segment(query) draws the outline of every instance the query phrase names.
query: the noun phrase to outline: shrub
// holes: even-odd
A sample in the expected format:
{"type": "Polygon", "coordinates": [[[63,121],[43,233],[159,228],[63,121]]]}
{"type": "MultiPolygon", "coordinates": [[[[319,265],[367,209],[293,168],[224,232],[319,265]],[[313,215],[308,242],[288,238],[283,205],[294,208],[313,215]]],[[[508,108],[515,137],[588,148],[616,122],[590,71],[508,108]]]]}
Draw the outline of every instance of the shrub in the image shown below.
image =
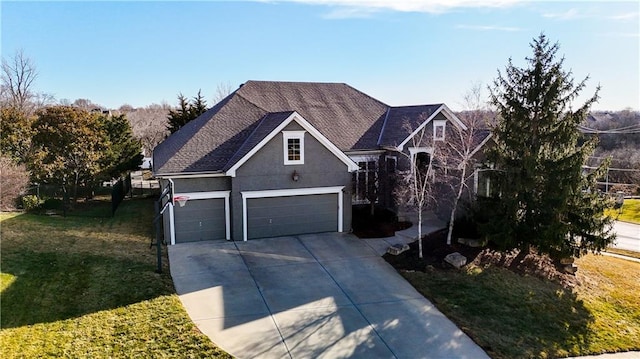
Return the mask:
{"type": "Polygon", "coordinates": [[[0,210],[12,210],[16,208],[16,204],[19,203],[20,196],[23,194],[29,183],[29,175],[24,165],[17,165],[10,159],[0,155],[0,177],[2,185],[1,186],[2,188],[0,192],[0,210]]]}
{"type": "Polygon", "coordinates": [[[45,210],[53,210],[62,209],[62,200],[55,198],[47,198],[44,202],[42,206],[45,210]]]}
{"type": "Polygon", "coordinates": [[[25,211],[33,211],[39,208],[39,200],[37,196],[33,195],[26,195],[22,197],[22,204],[25,211]]]}

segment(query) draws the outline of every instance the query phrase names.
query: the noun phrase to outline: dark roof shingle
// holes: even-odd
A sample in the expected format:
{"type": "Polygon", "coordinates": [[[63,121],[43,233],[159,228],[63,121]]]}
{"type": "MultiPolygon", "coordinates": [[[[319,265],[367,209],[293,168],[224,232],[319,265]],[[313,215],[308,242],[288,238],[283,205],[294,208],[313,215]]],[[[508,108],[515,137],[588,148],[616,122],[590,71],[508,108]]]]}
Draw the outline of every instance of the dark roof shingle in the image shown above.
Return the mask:
{"type": "Polygon", "coordinates": [[[411,134],[410,129],[415,129],[443,105],[441,104],[434,104],[432,105],[424,105],[412,106],[394,107],[390,107],[384,123],[384,128],[381,130],[378,145],[382,147],[393,147],[397,146],[411,134]]]}
{"type": "Polygon", "coordinates": [[[294,111],[299,114],[342,151],[377,149],[382,145],[393,145],[407,136],[401,125],[407,119],[418,121],[423,113],[429,115],[441,105],[398,107],[391,108],[385,104],[343,83],[276,82],[268,81],[248,81],[234,92],[196,119],[188,123],[156,147],[154,151],[154,173],[159,174],[168,174],[198,172],[221,172],[229,169],[294,111]]]}

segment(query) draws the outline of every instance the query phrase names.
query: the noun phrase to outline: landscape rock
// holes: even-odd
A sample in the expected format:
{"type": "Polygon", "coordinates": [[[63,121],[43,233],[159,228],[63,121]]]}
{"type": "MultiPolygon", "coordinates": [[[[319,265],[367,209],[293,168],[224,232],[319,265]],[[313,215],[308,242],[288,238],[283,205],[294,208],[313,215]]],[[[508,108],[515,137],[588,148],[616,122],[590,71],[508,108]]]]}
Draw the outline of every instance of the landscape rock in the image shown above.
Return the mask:
{"type": "Polygon", "coordinates": [[[459,269],[467,263],[467,258],[457,252],[453,252],[455,253],[448,254],[445,258],[444,261],[459,269]]]}
{"type": "Polygon", "coordinates": [[[462,238],[458,238],[458,243],[462,244],[475,248],[482,247],[486,246],[487,242],[486,239],[482,239],[462,238]]]}
{"type": "Polygon", "coordinates": [[[409,246],[408,244],[404,244],[398,243],[388,247],[387,252],[388,253],[392,255],[398,255],[403,252],[409,250],[409,246]]]}
{"type": "Polygon", "coordinates": [[[571,257],[565,257],[567,258],[562,258],[561,257],[560,262],[562,265],[566,265],[573,264],[575,260],[575,258],[571,257]]]}
{"type": "Polygon", "coordinates": [[[578,268],[575,264],[569,264],[564,267],[564,271],[571,274],[575,274],[577,272],[578,268]]]}

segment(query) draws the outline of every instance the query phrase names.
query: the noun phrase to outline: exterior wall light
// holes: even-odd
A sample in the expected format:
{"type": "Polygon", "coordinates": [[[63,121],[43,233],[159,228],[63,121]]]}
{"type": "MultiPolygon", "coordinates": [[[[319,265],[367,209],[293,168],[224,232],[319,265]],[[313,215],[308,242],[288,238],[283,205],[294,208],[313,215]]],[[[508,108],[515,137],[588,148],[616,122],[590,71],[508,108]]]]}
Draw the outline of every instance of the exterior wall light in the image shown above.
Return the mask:
{"type": "Polygon", "coordinates": [[[297,182],[299,179],[299,175],[297,171],[295,170],[294,170],[291,176],[292,180],[295,182],[297,182]]]}

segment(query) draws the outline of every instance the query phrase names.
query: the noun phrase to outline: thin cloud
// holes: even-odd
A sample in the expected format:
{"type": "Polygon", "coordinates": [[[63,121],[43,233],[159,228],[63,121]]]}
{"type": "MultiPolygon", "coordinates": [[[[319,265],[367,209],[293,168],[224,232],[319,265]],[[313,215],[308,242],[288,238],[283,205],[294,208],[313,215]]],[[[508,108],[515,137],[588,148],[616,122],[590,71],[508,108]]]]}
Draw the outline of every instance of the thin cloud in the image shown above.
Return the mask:
{"type": "Polygon", "coordinates": [[[607,33],[603,33],[602,36],[608,37],[625,38],[640,38],[640,33],[636,32],[635,33],[631,32],[611,32],[607,33]]]}
{"type": "Polygon", "coordinates": [[[342,7],[338,7],[323,15],[322,17],[326,19],[342,19],[365,18],[369,18],[379,11],[378,9],[364,8],[356,8],[342,7]]]}
{"type": "Polygon", "coordinates": [[[457,8],[487,8],[485,7],[497,8],[511,6],[518,3],[522,3],[524,0],[481,0],[477,1],[473,0],[282,0],[279,2],[292,2],[313,5],[322,5],[342,8],[348,11],[335,11],[334,14],[343,15],[351,14],[358,16],[369,14],[384,10],[404,12],[442,13],[457,8]]]}
{"type": "Polygon", "coordinates": [[[484,31],[494,31],[515,32],[524,30],[522,28],[514,27],[497,26],[491,25],[472,25],[460,24],[462,25],[457,25],[456,28],[460,29],[464,29],[484,31]]]}
{"type": "Polygon", "coordinates": [[[573,8],[564,12],[556,13],[546,13],[542,15],[543,17],[551,19],[566,20],[571,20],[583,17],[583,15],[579,13],[577,9],[573,8]]]}
{"type": "Polygon", "coordinates": [[[631,20],[639,17],[640,16],[640,12],[631,12],[629,13],[621,14],[610,16],[609,19],[616,20],[631,20]]]}

